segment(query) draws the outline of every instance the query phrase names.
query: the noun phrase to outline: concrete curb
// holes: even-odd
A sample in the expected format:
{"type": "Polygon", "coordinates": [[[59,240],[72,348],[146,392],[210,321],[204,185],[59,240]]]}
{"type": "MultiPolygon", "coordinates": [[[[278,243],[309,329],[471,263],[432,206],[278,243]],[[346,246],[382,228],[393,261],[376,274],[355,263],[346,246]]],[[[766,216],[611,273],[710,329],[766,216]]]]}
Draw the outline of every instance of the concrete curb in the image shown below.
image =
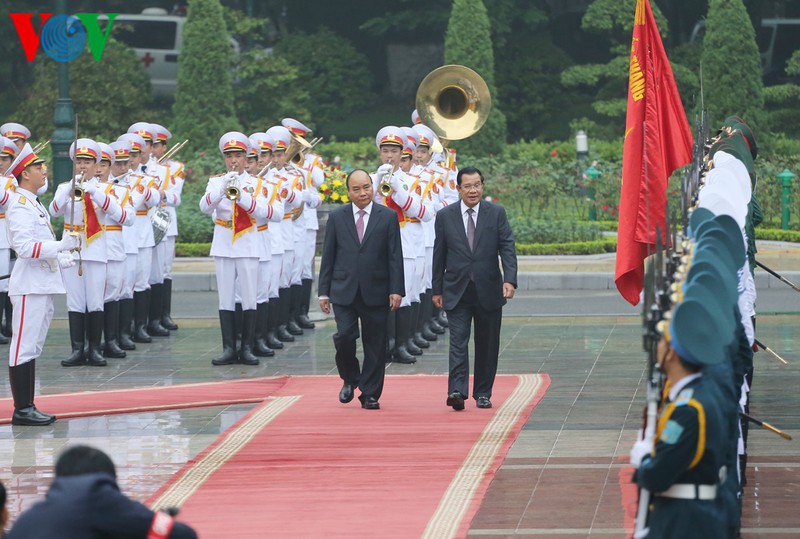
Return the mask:
{"type": "MultiPolygon", "coordinates": [[[[525,272],[518,275],[518,289],[527,291],[536,290],[616,290],[613,272],[525,272]]],[[[216,277],[214,273],[202,272],[183,272],[173,274],[173,290],[180,292],[201,292],[216,291],[216,277]]],[[[785,288],[790,291],[789,287],[778,279],[762,271],[757,271],[755,281],[757,289],[774,288],[785,288]]],[[[800,284],[800,271],[781,273],[784,277],[796,284],[800,284]]]]}

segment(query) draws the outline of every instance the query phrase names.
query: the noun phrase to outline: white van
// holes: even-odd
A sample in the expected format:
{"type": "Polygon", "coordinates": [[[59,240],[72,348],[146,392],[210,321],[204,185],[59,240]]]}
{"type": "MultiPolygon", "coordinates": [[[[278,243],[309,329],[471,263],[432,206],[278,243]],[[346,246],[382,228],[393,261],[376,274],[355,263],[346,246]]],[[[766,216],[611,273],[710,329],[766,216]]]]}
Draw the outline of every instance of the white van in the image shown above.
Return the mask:
{"type": "MultiPolygon", "coordinates": [[[[150,78],[153,95],[173,96],[177,88],[178,61],[182,45],[182,35],[186,17],[168,14],[166,10],[159,8],[146,8],[139,14],[119,14],[114,21],[113,33],[116,38],[133,49],[142,62],[150,78]]],[[[239,49],[238,43],[230,37],[231,45],[238,55],[239,49]]]]}

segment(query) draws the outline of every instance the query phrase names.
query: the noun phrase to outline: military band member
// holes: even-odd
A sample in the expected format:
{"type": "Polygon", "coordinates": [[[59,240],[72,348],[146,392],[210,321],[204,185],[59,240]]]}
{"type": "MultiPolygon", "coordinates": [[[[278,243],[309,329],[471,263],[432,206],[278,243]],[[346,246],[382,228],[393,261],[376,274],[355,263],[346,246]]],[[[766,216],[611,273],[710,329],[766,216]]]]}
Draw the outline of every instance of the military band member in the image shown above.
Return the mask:
{"type": "Polygon", "coordinates": [[[434,215],[431,205],[422,199],[418,182],[412,177],[408,176],[399,169],[402,153],[405,143],[402,129],[395,126],[386,126],[377,133],[376,140],[383,164],[378,170],[373,180],[375,187],[375,202],[387,206],[396,212],[401,229],[406,293],[396,314],[396,336],[395,361],[403,363],[416,363],[415,355],[420,355],[423,351],[414,344],[412,331],[415,308],[418,313],[420,285],[424,271],[421,255],[424,251],[424,235],[421,222],[431,220],[434,215]],[[381,194],[381,183],[388,185],[388,195],[381,194]]]}
{"type": "MultiPolygon", "coordinates": [[[[177,330],[178,326],[171,317],[172,279],[172,271],[175,255],[175,245],[178,234],[178,227],[177,208],[181,203],[182,190],[184,185],[185,165],[181,162],[174,159],[169,159],[162,163],[166,173],[167,186],[161,189],[162,200],[161,204],[167,211],[170,216],[169,226],[163,240],[163,289],[161,325],[170,331],[177,330]]],[[[156,134],[156,139],[153,143],[152,154],[156,160],[162,159],[166,152],[168,142],[172,137],[171,132],[159,124],[153,124],[156,134]]]]}
{"type": "Polygon", "coordinates": [[[91,139],[80,138],[70,147],[70,156],[75,163],[76,179],[59,185],[50,205],[51,215],[64,217],[64,234],[79,234],[83,248],[73,256],[78,264],[64,271],[64,284],[66,288],[72,354],[60,363],[66,367],[86,365],[105,366],[106,362],[102,355],[101,340],[104,324],[103,312],[107,257],[105,232],[103,227],[107,220],[118,221],[122,214],[122,209],[114,198],[107,195],[95,176],[102,157],[99,144],[91,139]],[[88,336],[88,353],[84,356],[84,345],[88,336]]]}
{"type": "Polygon", "coordinates": [[[254,192],[259,181],[245,171],[246,160],[250,145],[247,137],[239,132],[228,132],[219,139],[219,150],[223,155],[228,173],[209,178],[205,193],[199,204],[202,212],[214,216],[215,229],[210,253],[215,261],[223,351],[222,355],[211,362],[215,365],[228,365],[237,363],[235,315],[235,293],[237,285],[241,298],[243,314],[242,339],[237,361],[252,366],[260,362],[253,354],[254,337],[256,317],[259,253],[263,241],[256,230],[255,219],[263,219],[268,215],[267,204],[254,192]]]}
{"type": "Polygon", "coordinates": [[[136,279],[139,247],[139,233],[136,227],[136,209],[142,206],[146,192],[131,188],[135,180],[134,172],[139,166],[141,149],[144,145],[143,138],[135,134],[127,134],[120,137],[118,141],[111,145],[115,152],[127,152],[129,158],[117,161],[112,167],[113,179],[111,183],[126,188],[130,195],[124,207],[126,211],[134,213],[134,222],[133,226],[123,228],[122,232],[126,255],[123,278],[123,283],[119,303],[119,347],[128,351],[135,350],[136,346],[132,338],[135,308],[134,293],[136,279]]]}
{"type": "MultiPolygon", "coordinates": [[[[10,255],[11,251],[7,234],[6,215],[9,205],[13,200],[13,195],[16,188],[16,180],[11,174],[0,177],[0,213],[0,274],[5,275],[10,273],[11,267],[10,255]]],[[[0,172],[8,170],[18,151],[16,144],[10,139],[0,136],[0,172]]],[[[8,300],[8,279],[3,279],[0,283],[0,315],[8,300]]],[[[10,339],[0,332],[0,344],[8,344],[10,339]]]]}
{"type": "MultiPolygon", "coordinates": [[[[303,262],[301,278],[301,299],[299,307],[300,311],[295,320],[301,329],[313,329],[315,325],[308,316],[313,280],[314,263],[316,252],[317,232],[319,228],[317,209],[322,202],[319,192],[319,188],[325,181],[324,163],[321,157],[311,151],[304,152],[304,160],[301,166],[307,173],[307,185],[308,193],[302,217],[305,223],[306,237],[304,244],[305,251],[301,258],[303,262]]],[[[304,139],[313,131],[297,120],[290,118],[286,118],[280,123],[298,137],[304,139]]]]}
{"type": "Polygon", "coordinates": [[[65,234],[62,240],[56,240],[50,221],[50,216],[35,194],[44,184],[45,178],[42,160],[35,155],[29,145],[25,144],[7,173],[17,178],[18,186],[6,215],[9,242],[19,257],[9,281],[9,295],[15,306],[13,313],[13,335],[9,355],[9,375],[14,404],[13,425],[48,425],[55,421],[55,416],[41,412],[34,405],[35,371],[35,360],[40,355],[54,311],[52,295],[65,293],[60,269],[75,264],[68,251],[80,247],[80,239],[76,236],[65,234]]]}
{"type": "Polygon", "coordinates": [[[129,178],[130,189],[142,195],[139,205],[134,206],[136,213],[134,228],[137,234],[138,252],[136,258],[136,271],[133,296],[134,302],[134,332],[131,339],[138,343],[152,343],[151,333],[148,329],[153,329],[157,336],[168,336],[169,332],[159,324],[153,324],[151,328],[148,320],[150,313],[150,279],[153,263],[153,253],[155,245],[153,230],[149,214],[149,209],[160,203],[160,194],[156,186],[157,178],[144,173],[142,163],[148,163],[152,145],[137,133],[128,133],[117,140],[124,140],[141,145],[138,153],[132,152],[130,163],[132,172],[129,178]]]}
{"type": "Polygon", "coordinates": [[[98,166],[99,185],[105,194],[110,197],[120,206],[121,212],[119,217],[115,219],[108,214],[103,214],[106,245],[107,263],[104,299],[104,341],[103,356],[107,358],[125,358],[127,353],[119,347],[119,301],[122,294],[125,277],[126,253],[123,235],[123,227],[132,228],[136,212],[130,204],[130,191],[126,186],[113,183],[112,168],[119,174],[124,174],[130,158],[129,144],[117,142],[117,149],[107,144],[99,143],[102,158],[98,166]]]}

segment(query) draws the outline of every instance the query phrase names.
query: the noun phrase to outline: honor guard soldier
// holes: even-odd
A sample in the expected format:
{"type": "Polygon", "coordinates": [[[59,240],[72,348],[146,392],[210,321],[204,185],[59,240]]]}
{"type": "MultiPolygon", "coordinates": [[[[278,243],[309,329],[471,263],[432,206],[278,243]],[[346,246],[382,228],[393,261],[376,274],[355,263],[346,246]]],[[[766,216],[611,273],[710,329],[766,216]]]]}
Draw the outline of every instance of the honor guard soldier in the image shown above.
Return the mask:
{"type": "Polygon", "coordinates": [[[122,151],[123,157],[113,164],[112,170],[114,177],[111,182],[126,189],[129,195],[123,206],[126,211],[134,213],[134,225],[129,227],[124,226],[122,232],[126,255],[121,293],[119,301],[119,344],[121,349],[129,351],[136,349],[132,336],[135,307],[134,292],[136,279],[139,248],[139,232],[135,226],[138,218],[136,214],[137,208],[142,206],[146,192],[130,188],[135,180],[134,170],[138,170],[141,149],[144,145],[143,138],[135,134],[127,134],[120,137],[118,141],[111,144],[117,154],[122,151]]]}
{"type": "Polygon", "coordinates": [[[103,312],[107,257],[104,225],[107,221],[118,222],[123,211],[114,198],[107,195],[95,176],[102,156],[99,144],[91,139],[76,139],[70,148],[70,157],[74,160],[76,175],[73,181],[65,182],[58,186],[50,206],[50,213],[55,216],[64,216],[64,234],[79,234],[83,248],[73,256],[78,264],[64,271],[64,283],[66,290],[72,354],[60,363],[66,367],[81,366],[87,363],[94,366],[105,366],[106,362],[102,355],[101,340],[104,324],[103,312]],[[84,344],[88,336],[88,354],[84,355],[84,344]]]}
{"type": "MultiPolygon", "coordinates": [[[[16,187],[16,178],[10,175],[0,176],[0,230],[0,274],[5,275],[10,273],[11,267],[10,255],[11,251],[7,233],[6,216],[9,205],[13,200],[16,187]]],[[[16,144],[8,138],[0,136],[0,171],[7,171],[19,151],[16,144]]],[[[8,279],[3,279],[0,283],[0,315],[8,300],[8,279]]],[[[0,344],[8,344],[10,339],[0,332],[0,344]]]]}
{"type": "Polygon", "coordinates": [[[242,303],[243,314],[241,346],[238,356],[238,362],[254,366],[260,362],[253,354],[253,348],[256,316],[259,254],[262,240],[255,227],[255,219],[265,219],[268,213],[266,203],[256,192],[258,180],[245,171],[246,159],[250,149],[249,139],[241,132],[228,132],[219,139],[219,150],[223,155],[228,172],[209,179],[205,192],[199,203],[202,212],[213,216],[215,225],[210,255],[214,257],[219,298],[219,313],[223,345],[223,354],[211,362],[215,365],[228,365],[237,363],[235,311],[235,293],[237,284],[242,303]]]}
{"type": "Polygon", "coordinates": [[[142,161],[148,162],[151,145],[139,133],[128,133],[119,139],[142,144],[139,153],[132,152],[131,163],[132,171],[129,177],[129,184],[132,191],[142,195],[139,204],[135,206],[136,215],[134,225],[137,235],[137,241],[138,251],[136,259],[136,272],[133,297],[134,301],[134,332],[132,336],[132,341],[140,343],[148,343],[152,342],[151,334],[149,330],[153,329],[156,336],[168,336],[168,331],[159,324],[150,326],[148,320],[150,313],[150,278],[153,262],[153,253],[155,245],[153,230],[149,214],[149,209],[160,203],[160,195],[156,186],[157,178],[146,174],[142,170],[142,161]]]}
{"type": "MultiPolygon", "coordinates": [[[[171,316],[172,278],[172,268],[175,256],[175,245],[178,234],[178,227],[177,208],[181,203],[181,197],[184,184],[185,167],[183,163],[174,159],[168,159],[161,164],[165,171],[167,186],[162,189],[162,199],[161,206],[165,208],[170,217],[169,224],[163,240],[163,289],[161,325],[170,331],[179,329],[171,316]]],[[[172,138],[171,132],[159,124],[153,124],[155,130],[156,139],[153,143],[152,152],[156,160],[161,160],[166,153],[168,141],[172,138]]]]}
{"type": "MultiPolygon", "coordinates": [[[[319,228],[317,212],[317,208],[321,205],[322,199],[319,193],[319,188],[325,181],[324,163],[321,156],[311,151],[306,151],[301,166],[307,173],[307,180],[306,187],[308,191],[307,199],[301,218],[305,221],[306,240],[303,244],[305,251],[300,258],[303,262],[301,278],[301,292],[300,311],[295,320],[301,329],[313,329],[315,325],[308,316],[313,280],[313,271],[316,252],[317,233],[319,228]]],[[[284,118],[281,123],[295,135],[305,140],[312,130],[297,120],[290,118],[284,118]]]]}
{"type": "Polygon", "coordinates": [[[268,172],[267,165],[271,156],[264,159],[262,153],[271,153],[272,143],[265,133],[254,133],[249,138],[251,146],[256,148],[257,159],[254,164],[255,170],[252,174],[258,179],[257,190],[258,196],[262,197],[267,205],[267,213],[264,219],[257,218],[255,223],[262,247],[259,258],[257,297],[257,309],[254,348],[254,355],[261,357],[274,357],[274,351],[267,342],[267,334],[269,330],[269,322],[270,282],[273,274],[272,267],[272,227],[281,222],[284,214],[284,207],[277,188],[267,180],[268,172]]]}
{"type": "MultiPolygon", "coordinates": [[[[163,291],[165,251],[166,245],[160,242],[156,243],[154,236],[149,272],[147,276],[147,283],[149,290],[146,296],[147,300],[147,335],[161,337],[169,337],[169,332],[161,323],[161,318],[163,311],[163,291]]],[[[140,172],[150,180],[150,186],[158,192],[158,202],[148,209],[147,220],[152,230],[153,214],[165,200],[166,196],[165,190],[168,183],[166,176],[166,169],[154,160],[153,143],[156,138],[156,130],[154,125],[146,122],[137,122],[129,127],[129,133],[136,133],[144,138],[145,144],[141,153],[141,159],[140,172]]]]}
{"type": "Polygon", "coordinates": [[[411,117],[412,121],[412,125],[415,125],[421,123],[421,119],[416,108],[412,112],[411,117]]]}
{"type": "Polygon", "coordinates": [[[53,295],[65,293],[61,270],[75,263],[67,251],[80,247],[80,238],[66,233],[61,241],[56,240],[50,221],[50,216],[35,194],[44,184],[45,178],[42,160],[35,155],[29,145],[25,143],[7,173],[15,177],[19,185],[6,213],[9,242],[17,254],[18,260],[11,274],[9,285],[9,295],[15,307],[13,311],[13,334],[9,355],[9,375],[14,404],[13,425],[48,425],[55,421],[55,416],[41,412],[34,405],[35,371],[35,359],[40,356],[54,311],[53,295]]]}
{"type": "Polygon", "coordinates": [[[383,164],[373,178],[375,202],[387,206],[396,212],[401,229],[405,283],[405,294],[396,313],[395,347],[395,361],[403,363],[416,363],[415,355],[421,355],[422,351],[413,341],[414,315],[419,313],[419,295],[423,272],[422,258],[424,246],[424,235],[421,222],[431,220],[434,215],[431,205],[422,199],[418,181],[399,170],[402,153],[405,143],[402,129],[395,126],[387,126],[380,130],[376,137],[376,144],[379,150],[383,164]]]}
{"type": "Polygon", "coordinates": [[[107,261],[104,301],[104,341],[103,356],[107,358],[125,358],[127,353],[119,347],[119,301],[122,295],[125,278],[126,250],[122,231],[124,226],[132,229],[136,212],[130,204],[130,191],[126,186],[113,183],[113,178],[126,174],[130,156],[129,144],[117,141],[117,149],[105,143],[99,143],[102,158],[98,166],[99,185],[107,197],[111,197],[120,207],[120,216],[116,220],[107,214],[103,214],[103,226],[105,233],[107,261]]]}
{"type": "Polygon", "coordinates": [[[281,182],[280,195],[284,202],[284,219],[279,229],[283,239],[284,253],[282,260],[279,288],[279,302],[280,307],[279,324],[276,330],[276,337],[283,342],[293,342],[295,336],[303,335],[303,331],[292,317],[299,311],[302,268],[302,244],[305,239],[305,227],[300,219],[305,208],[305,203],[310,195],[305,188],[306,181],[305,174],[290,162],[293,155],[286,155],[292,143],[292,133],[284,126],[273,126],[266,133],[274,139],[273,156],[274,171],[272,176],[281,182]]]}

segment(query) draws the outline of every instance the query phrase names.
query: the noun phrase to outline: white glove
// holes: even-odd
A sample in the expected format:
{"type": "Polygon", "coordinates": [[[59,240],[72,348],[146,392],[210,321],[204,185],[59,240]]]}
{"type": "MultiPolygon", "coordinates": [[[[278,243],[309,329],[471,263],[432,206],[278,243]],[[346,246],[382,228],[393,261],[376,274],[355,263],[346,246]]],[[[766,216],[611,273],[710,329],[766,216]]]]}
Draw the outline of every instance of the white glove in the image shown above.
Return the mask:
{"type": "Polygon", "coordinates": [[[650,438],[641,439],[641,429],[636,441],[630,451],[630,464],[637,468],[640,466],[641,462],[645,456],[650,455],[653,448],[653,440],[650,438]]]}
{"type": "Polygon", "coordinates": [[[302,201],[305,203],[309,203],[313,201],[313,195],[310,189],[303,189],[302,194],[302,201]]]}
{"type": "Polygon", "coordinates": [[[98,190],[98,186],[97,183],[92,181],[93,182],[88,182],[84,184],[84,191],[89,194],[94,198],[95,197],[98,190]]]}
{"type": "Polygon", "coordinates": [[[67,269],[75,265],[75,261],[73,257],[69,253],[65,252],[58,252],[57,255],[58,262],[61,269],[67,269]]]}
{"type": "Polygon", "coordinates": [[[68,251],[79,248],[81,243],[80,236],[65,233],[62,238],[58,243],[58,251],[68,251]]]}
{"type": "Polygon", "coordinates": [[[404,190],[404,183],[401,174],[392,174],[390,182],[391,186],[395,192],[399,192],[404,190]]]}
{"type": "Polygon", "coordinates": [[[393,168],[393,166],[392,165],[387,163],[380,166],[377,171],[377,176],[381,177],[391,172],[393,168]]]}

